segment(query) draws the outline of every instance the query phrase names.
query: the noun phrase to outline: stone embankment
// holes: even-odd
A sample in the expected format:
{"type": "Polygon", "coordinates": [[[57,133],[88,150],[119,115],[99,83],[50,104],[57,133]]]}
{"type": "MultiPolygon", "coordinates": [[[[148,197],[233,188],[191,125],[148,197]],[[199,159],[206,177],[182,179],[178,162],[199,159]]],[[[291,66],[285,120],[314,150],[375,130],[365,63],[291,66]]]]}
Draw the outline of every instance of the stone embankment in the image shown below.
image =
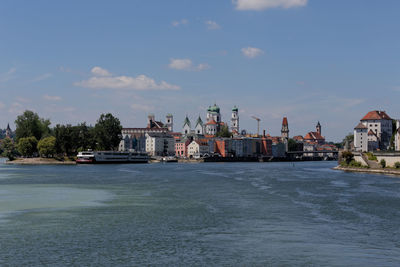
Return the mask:
{"type": "Polygon", "coordinates": [[[394,169],[390,169],[384,168],[386,169],[380,168],[375,169],[373,168],[364,168],[346,167],[338,166],[333,168],[334,170],[338,170],[352,172],[357,172],[368,173],[377,174],[396,175],[400,176],[400,170],[394,169]]]}
{"type": "Polygon", "coordinates": [[[65,161],[63,161],[51,158],[18,158],[18,159],[11,161],[6,161],[6,164],[15,165],[74,165],[77,163],[74,161],[69,161],[71,160],[65,161]]]}

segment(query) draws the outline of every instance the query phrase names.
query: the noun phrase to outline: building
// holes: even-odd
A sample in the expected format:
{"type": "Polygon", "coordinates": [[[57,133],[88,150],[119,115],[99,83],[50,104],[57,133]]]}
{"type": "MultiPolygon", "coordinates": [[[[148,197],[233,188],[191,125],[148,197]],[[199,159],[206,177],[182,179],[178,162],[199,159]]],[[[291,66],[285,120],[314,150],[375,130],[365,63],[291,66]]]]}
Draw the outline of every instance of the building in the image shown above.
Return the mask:
{"type": "Polygon", "coordinates": [[[364,152],[368,151],[368,127],[367,127],[363,124],[360,122],[354,129],[354,150],[357,151],[364,152]]]}
{"type": "Polygon", "coordinates": [[[305,135],[304,140],[306,142],[316,143],[320,145],[326,144],[325,143],[325,139],[322,135],[322,131],[321,126],[319,121],[316,126],[316,132],[310,132],[305,135]]]}
{"type": "Polygon", "coordinates": [[[233,109],[232,108],[231,125],[231,132],[235,135],[239,135],[240,128],[239,127],[239,118],[238,109],[235,105],[233,109]]]}
{"type": "Polygon", "coordinates": [[[193,157],[202,157],[208,155],[209,155],[209,146],[207,140],[193,140],[187,147],[187,153],[188,157],[192,158],[193,157]]]}
{"type": "Polygon", "coordinates": [[[199,119],[197,119],[194,131],[196,135],[204,135],[204,125],[202,120],[200,116],[200,114],[198,118],[199,119]]]}
{"type": "Polygon", "coordinates": [[[188,151],[187,149],[188,145],[192,142],[188,139],[184,139],[186,140],[177,140],[175,143],[175,154],[177,157],[184,158],[188,157],[188,151]]]}
{"type": "Polygon", "coordinates": [[[219,124],[213,119],[212,119],[206,123],[205,127],[205,131],[207,135],[215,136],[219,130],[219,124]]]}
{"type": "MultiPolygon", "coordinates": [[[[359,124],[356,127],[354,133],[354,150],[359,151],[366,152],[364,151],[384,150],[388,150],[390,147],[390,142],[392,135],[393,126],[392,125],[392,119],[387,115],[385,111],[374,110],[369,112],[361,119],[359,124]]],[[[396,140],[395,145],[396,147],[396,140]]]]}
{"type": "Polygon", "coordinates": [[[288,152],[289,134],[289,130],[287,117],[284,117],[282,122],[281,135],[282,140],[285,145],[285,151],[288,152]]]}
{"type": "Polygon", "coordinates": [[[151,156],[171,156],[175,155],[175,138],[171,135],[168,133],[153,133],[149,132],[151,133],[146,133],[146,152],[151,156]]]}
{"type": "Polygon", "coordinates": [[[378,144],[378,148],[382,150],[387,150],[390,146],[390,141],[392,134],[392,119],[387,115],[385,111],[374,110],[369,112],[361,119],[361,123],[368,127],[368,132],[371,130],[376,135],[378,144]]]}
{"type": "Polygon", "coordinates": [[[143,128],[123,128],[121,133],[122,135],[122,139],[119,145],[119,151],[125,151],[132,150],[144,152],[146,151],[146,133],[172,133],[173,127],[173,117],[170,113],[166,117],[166,125],[160,121],[156,121],[154,114],[148,114],[147,127],[143,128]]]}
{"type": "Polygon", "coordinates": [[[191,123],[187,115],[186,115],[183,126],[182,130],[182,134],[185,135],[191,134],[191,123]]]}
{"type": "Polygon", "coordinates": [[[395,139],[394,141],[395,145],[395,149],[396,151],[400,151],[400,120],[396,120],[396,124],[395,139]]]}
{"type": "Polygon", "coordinates": [[[12,136],[12,132],[11,129],[9,125],[9,122],[6,129],[6,138],[10,138],[11,140],[12,136]]]}

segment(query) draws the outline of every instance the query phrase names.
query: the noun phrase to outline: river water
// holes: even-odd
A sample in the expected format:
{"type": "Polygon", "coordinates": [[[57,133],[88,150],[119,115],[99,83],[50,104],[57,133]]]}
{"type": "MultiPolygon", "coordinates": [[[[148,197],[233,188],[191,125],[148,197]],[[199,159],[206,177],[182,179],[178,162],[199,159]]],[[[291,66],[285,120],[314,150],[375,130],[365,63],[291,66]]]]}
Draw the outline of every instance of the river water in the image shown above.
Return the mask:
{"type": "Polygon", "coordinates": [[[0,265],[7,266],[242,266],[400,266],[400,177],[341,172],[330,170],[336,164],[332,162],[307,162],[302,163],[228,163],[175,164],[56,166],[11,166],[0,164],[0,265]]]}

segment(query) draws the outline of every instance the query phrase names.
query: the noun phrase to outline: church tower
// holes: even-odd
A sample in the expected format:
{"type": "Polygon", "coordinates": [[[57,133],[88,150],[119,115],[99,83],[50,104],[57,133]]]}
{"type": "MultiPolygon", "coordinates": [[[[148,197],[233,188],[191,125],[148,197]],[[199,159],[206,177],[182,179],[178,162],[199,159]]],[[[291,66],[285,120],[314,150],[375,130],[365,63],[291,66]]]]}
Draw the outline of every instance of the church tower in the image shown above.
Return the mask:
{"type": "Polygon", "coordinates": [[[288,139],[289,137],[289,133],[288,122],[287,117],[284,117],[283,119],[281,132],[281,136],[283,140],[288,139]]]}
{"type": "Polygon", "coordinates": [[[317,126],[316,124],[316,129],[319,134],[322,135],[320,122],[318,120],[317,126]]]}
{"type": "Polygon", "coordinates": [[[167,114],[166,117],[166,126],[170,132],[173,132],[173,115],[171,114],[167,114]]]}
{"type": "Polygon", "coordinates": [[[282,140],[285,145],[285,151],[288,152],[289,133],[289,130],[287,117],[284,117],[283,119],[281,132],[281,136],[282,140]]]}
{"type": "Polygon", "coordinates": [[[6,131],[6,136],[7,138],[11,138],[11,136],[12,132],[10,127],[8,123],[6,131]]]}
{"type": "Polygon", "coordinates": [[[239,134],[239,120],[238,109],[235,105],[233,109],[232,109],[231,126],[231,131],[236,134],[239,134]]]}

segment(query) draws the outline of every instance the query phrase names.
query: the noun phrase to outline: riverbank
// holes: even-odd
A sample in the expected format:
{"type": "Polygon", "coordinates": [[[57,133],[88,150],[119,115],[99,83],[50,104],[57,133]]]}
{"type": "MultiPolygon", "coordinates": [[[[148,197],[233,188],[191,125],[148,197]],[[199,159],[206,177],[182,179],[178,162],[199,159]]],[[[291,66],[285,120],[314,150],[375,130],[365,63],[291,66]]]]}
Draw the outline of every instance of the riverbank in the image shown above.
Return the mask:
{"type": "Polygon", "coordinates": [[[333,168],[335,170],[339,170],[349,172],[358,172],[365,173],[378,174],[395,175],[400,176],[400,170],[392,169],[382,169],[368,168],[364,168],[346,167],[338,166],[333,168]]]}
{"type": "Polygon", "coordinates": [[[11,161],[7,161],[4,163],[11,165],[76,165],[76,162],[74,161],[66,160],[68,161],[63,161],[52,158],[18,158],[18,159],[11,161]]]}

